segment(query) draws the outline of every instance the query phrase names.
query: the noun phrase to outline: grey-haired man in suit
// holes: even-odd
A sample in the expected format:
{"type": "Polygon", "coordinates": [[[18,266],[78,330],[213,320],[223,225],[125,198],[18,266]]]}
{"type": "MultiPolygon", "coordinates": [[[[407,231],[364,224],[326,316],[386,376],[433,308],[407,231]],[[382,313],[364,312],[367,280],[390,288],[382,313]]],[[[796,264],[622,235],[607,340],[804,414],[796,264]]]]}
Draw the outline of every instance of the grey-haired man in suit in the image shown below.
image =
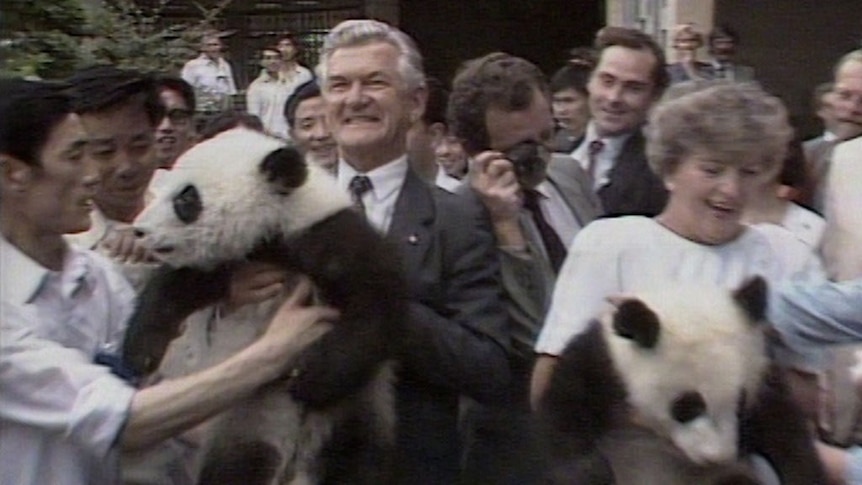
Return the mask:
{"type": "Polygon", "coordinates": [[[459,396],[464,395],[489,403],[502,395],[509,381],[507,324],[492,233],[483,218],[477,201],[431,187],[410,168],[407,152],[407,132],[422,114],[427,95],[422,59],[413,41],[400,30],[374,20],[349,20],[338,25],[327,35],[318,69],[328,122],[340,151],[337,174],[339,185],[352,193],[358,209],[364,210],[369,222],[386,235],[401,255],[411,298],[406,339],[397,384],[399,483],[428,484],[457,483],[460,457],[457,427],[459,396]]]}

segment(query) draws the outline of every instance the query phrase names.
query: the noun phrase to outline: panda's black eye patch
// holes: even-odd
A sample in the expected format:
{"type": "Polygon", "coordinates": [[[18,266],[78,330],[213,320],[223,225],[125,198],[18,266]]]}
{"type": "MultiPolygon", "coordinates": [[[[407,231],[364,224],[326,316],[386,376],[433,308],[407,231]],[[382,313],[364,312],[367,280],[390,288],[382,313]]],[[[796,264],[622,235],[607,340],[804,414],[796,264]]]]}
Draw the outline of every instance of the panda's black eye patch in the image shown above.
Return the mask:
{"type": "Polygon", "coordinates": [[[184,223],[189,224],[197,220],[202,211],[202,202],[197,189],[192,185],[188,185],[173,198],[173,205],[176,216],[184,223]]]}
{"type": "Polygon", "coordinates": [[[691,421],[705,413],[706,409],[706,404],[701,394],[697,392],[688,392],[677,397],[673,402],[671,408],[671,415],[676,422],[685,423],[691,421]]]}

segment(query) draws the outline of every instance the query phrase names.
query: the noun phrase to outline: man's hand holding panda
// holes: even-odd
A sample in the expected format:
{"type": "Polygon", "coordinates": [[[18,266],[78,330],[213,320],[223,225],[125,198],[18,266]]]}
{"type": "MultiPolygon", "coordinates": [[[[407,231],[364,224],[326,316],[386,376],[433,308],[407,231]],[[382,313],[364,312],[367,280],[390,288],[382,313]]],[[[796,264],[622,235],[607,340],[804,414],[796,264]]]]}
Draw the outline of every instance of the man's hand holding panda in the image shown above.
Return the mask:
{"type": "Polygon", "coordinates": [[[278,295],[284,290],[287,274],[284,268],[270,263],[256,262],[250,262],[239,265],[232,273],[230,284],[223,309],[227,314],[247,304],[258,303],[265,301],[278,295]]]}

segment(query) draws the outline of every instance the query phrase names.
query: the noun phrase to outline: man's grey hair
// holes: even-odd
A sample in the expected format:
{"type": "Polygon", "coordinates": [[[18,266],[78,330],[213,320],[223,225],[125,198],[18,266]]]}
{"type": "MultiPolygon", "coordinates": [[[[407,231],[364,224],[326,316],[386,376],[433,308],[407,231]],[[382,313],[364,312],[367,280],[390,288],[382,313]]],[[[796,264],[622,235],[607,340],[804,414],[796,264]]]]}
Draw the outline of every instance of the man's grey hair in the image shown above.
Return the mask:
{"type": "Polygon", "coordinates": [[[862,63],[862,48],[860,48],[849,52],[843,55],[838,61],[835,65],[833,72],[833,76],[837,77],[838,73],[845,64],[852,62],[862,63]]]}
{"type": "Polygon", "coordinates": [[[323,86],[327,81],[327,65],[330,58],[337,49],[349,47],[356,47],[378,42],[387,42],[399,50],[398,70],[408,89],[413,89],[425,86],[425,77],[422,57],[414,41],[406,34],[400,30],[385,23],[374,20],[363,19],[342,21],[326,36],[318,65],[316,70],[323,86]]]}

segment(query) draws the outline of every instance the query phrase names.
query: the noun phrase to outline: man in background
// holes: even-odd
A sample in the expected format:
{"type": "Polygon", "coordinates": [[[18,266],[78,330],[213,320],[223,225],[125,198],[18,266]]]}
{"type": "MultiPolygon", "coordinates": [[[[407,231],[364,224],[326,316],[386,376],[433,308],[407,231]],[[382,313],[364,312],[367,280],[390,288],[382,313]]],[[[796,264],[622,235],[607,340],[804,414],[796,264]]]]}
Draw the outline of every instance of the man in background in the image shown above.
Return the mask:
{"type": "Polygon", "coordinates": [[[329,171],[334,173],[338,158],[337,148],[326,120],[325,105],[317,81],[310,81],[298,88],[288,100],[284,107],[284,116],[288,125],[290,138],[298,149],[305,154],[307,160],[320,166],[329,171]]]}
{"type": "Polygon", "coordinates": [[[198,104],[198,110],[206,114],[210,114],[226,110],[231,106],[231,96],[236,94],[237,90],[231,66],[224,58],[224,46],[220,33],[213,31],[209,31],[202,36],[199,56],[185,63],[181,72],[181,77],[194,88],[198,104]]]}

